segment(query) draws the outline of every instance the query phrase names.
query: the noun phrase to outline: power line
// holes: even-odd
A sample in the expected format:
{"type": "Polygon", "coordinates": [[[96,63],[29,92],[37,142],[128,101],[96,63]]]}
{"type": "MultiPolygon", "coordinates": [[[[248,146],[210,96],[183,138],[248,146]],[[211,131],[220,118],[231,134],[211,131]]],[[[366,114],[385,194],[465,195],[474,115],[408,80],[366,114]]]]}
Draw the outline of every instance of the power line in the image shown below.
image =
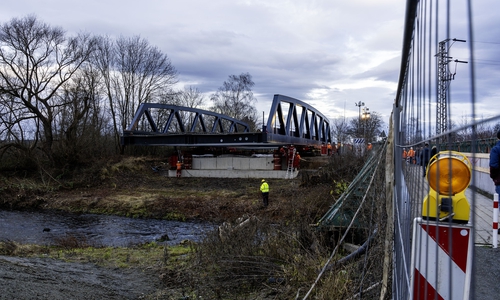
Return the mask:
{"type": "MultiPolygon", "coordinates": [[[[479,64],[489,64],[500,65],[500,60],[494,60],[478,59],[473,59],[473,62],[479,64]]],[[[467,58],[457,58],[460,60],[465,60],[469,58],[467,58]]]]}
{"type": "Polygon", "coordinates": [[[496,42],[484,41],[473,41],[473,43],[479,43],[494,44],[500,44],[500,42],[496,42]]]}

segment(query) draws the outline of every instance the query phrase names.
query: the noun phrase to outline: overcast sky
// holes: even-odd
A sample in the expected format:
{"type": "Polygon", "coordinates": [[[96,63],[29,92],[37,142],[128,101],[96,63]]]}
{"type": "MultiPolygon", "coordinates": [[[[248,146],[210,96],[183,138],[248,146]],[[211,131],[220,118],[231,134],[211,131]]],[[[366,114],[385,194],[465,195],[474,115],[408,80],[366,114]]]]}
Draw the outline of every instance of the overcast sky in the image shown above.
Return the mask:
{"type": "MultiPolygon", "coordinates": [[[[354,117],[359,114],[355,102],[362,101],[372,111],[379,112],[387,123],[394,100],[401,61],[401,52],[406,1],[400,0],[240,0],[144,0],[140,1],[120,0],[90,0],[82,1],[60,0],[16,0],[3,3],[0,12],[1,24],[34,13],[42,22],[61,27],[69,33],[84,32],[115,37],[122,35],[128,37],[139,35],[166,53],[179,73],[180,87],[192,85],[204,93],[207,103],[210,94],[216,91],[229,76],[249,72],[255,83],[253,91],[258,100],[256,107],[260,117],[265,112],[266,120],[274,93],[299,99],[315,107],[330,119],[343,116],[354,117]]],[[[481,70],[478,74],[478,85],[482,88],[478,107],[479,113],[491,116],[491,103],[498,105],[500,98],[499,86],[500,46],[498,6],[495,0],[474,1],[474,13],[482,17],[477,18],[475,49],[481,52],[481,70]]],[[[457,110],[470,111],[470,106],[465,105],[457,110]]],[[[467,38],[464,31],[458,38],[467,38]]]]}

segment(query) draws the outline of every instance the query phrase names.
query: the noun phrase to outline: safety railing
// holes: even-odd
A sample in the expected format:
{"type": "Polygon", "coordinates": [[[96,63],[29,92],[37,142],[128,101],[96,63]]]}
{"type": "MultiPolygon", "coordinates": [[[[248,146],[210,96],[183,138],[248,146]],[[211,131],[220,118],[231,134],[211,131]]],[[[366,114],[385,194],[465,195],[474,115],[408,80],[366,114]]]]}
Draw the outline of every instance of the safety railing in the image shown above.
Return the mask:
{"type": "MultiPolygon", "coordinates": [[[[407,0],[405,26],[400,73],[393,113],[393,131],[394,219],[392,299],[466,299],[474,297],[474,246],[478,224],[478,194],[476,188],[478,179],[476,161],[477,153],[489,153],[495,142],[497,128],[496,123],[500,118],[498,112],[479,113],[477,97],[479,84],[487,89],[482,75],[477,70],[484,67],[477,63],[475,53],[480,49],[482,55],[493,55],[499,50],[481,43],[474,35],[483,35],[480,28],[487,25],[485,19],[474,13],[489,8],[480,3],[469,1],[427,1],[407,0]],[[469,152],[467,157],[460,152],[469,152]]],[[[493,102],[486,96],[481,99],[493,102]]]]}

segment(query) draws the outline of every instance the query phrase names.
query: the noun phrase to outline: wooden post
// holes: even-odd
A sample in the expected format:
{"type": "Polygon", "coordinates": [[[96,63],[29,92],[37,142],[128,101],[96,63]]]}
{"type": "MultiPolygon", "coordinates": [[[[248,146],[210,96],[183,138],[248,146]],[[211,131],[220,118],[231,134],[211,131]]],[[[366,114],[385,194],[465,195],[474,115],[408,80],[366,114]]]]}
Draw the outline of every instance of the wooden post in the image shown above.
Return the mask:
{"type": "Polygon", "coordinates": [[[393,117],[394,112],[392,112],[389,124],[389,133],[387,139],[386,162],[385,180],[386,198],[386,205],[387,221],[384,246],[384,254],[382,287],[380,294],[380,299],[382,300],[386,299],[389,278],[392,272],[392,256],[394,224],[393,200],[394,186],[394,146],[393,117]]]}

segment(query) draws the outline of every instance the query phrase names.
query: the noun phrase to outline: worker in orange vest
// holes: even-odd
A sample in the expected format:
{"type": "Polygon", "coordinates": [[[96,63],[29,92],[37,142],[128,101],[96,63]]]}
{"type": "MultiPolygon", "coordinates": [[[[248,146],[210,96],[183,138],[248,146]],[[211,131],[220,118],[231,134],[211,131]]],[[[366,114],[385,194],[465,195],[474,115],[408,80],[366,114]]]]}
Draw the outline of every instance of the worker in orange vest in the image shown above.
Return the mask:
{"type": "Polygon", "coordinates": [[[330,142],[328,142],[327,147],[327,155],[330,156],[332,155],[332,144],[331,146],[330,142]]]}
{"type": "Polygon", "coordinates": [[[182,168],[182,164],[179,160],[176,165],[176,171],[177,169],[176,176],[177,177],[181,177],[182,168]]]}
{"type": "Polygon", "coordinates": [[[403,150],[402,156],[403,162],[405,162],[407,158],[407,152],[405,148],[403,150]]]}
{"type": "Polygon", "coordinates": [[[412,164],[416,163],[415,162],[414,160],[415,158],[415,152],[412,147],[411,147],[407,154],[407,163],[412,164]]]}
{"type": "Polygon", "coordinates": [[[300,162],[301,158],[299,154],[299,152],[296,152],[294,157],[293,164],[293,169],[294,171],[299,169],[300,165],[300,162]]]}

